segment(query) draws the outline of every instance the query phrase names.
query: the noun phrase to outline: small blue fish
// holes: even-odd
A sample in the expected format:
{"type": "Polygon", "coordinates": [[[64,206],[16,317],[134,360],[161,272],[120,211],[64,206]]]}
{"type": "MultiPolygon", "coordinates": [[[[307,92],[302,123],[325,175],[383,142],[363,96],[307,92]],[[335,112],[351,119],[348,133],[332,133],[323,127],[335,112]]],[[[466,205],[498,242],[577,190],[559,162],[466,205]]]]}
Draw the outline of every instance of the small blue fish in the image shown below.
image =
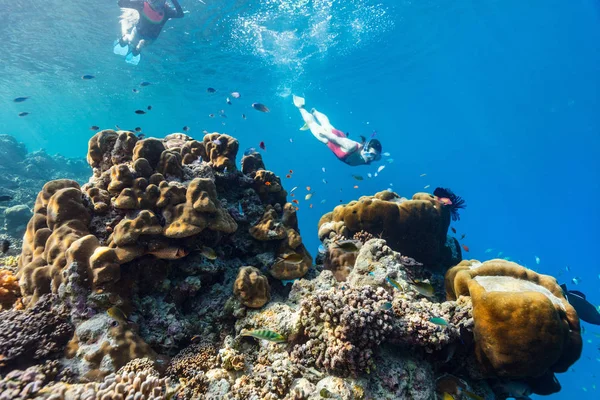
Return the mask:
{"type": "Polygon", "coordinates": [[[390,302],[384,302],[379,308],[384,311],[390,310],[392,307],[392,303],[390,302]]]}
{"type": "Polygon", "coordinates": [[[214,139],[212,142],[216,145],[218,146],[221,145],[222,142],[218,139],[214,139]]]}
{"type": "Polygon", "coordinates": [[[96,77],[92,75],[83,75],[82,78],[84,80],[88,80],[93,79],[96,77]]]}
{"type": "Polygon", "coordinates": [[[244,155],[247,156],[257,152],[255,148],[253,147],[251,147],[249,148],[244,151],[244,155]]]}
{"type": "Polygon", "coordinates": [[[319,245],[318,249],[318,253],[320,254],[324,254],[328,251],[327,250],[322,244],[320,245],[319,245]]]}
{"type": "Polygon", "coordinates": [[[293,282],[297,279],[293,279],[291,280],[281,280],[282,284],[284,287],[288,285],[288,284],[293,285],[293,282]]]}
{"type": "Polygon", "coordinates": [[[442,326],[447,326],[448,324],[448,322],[444,319],[440,317],[434,317],[429,319],[429,321],[434,324],[442,326]]]}
{"type": "Polygon", "coordinates": [[[389,277],[386,277],[387,282],[392,286],[397,289],[401,291],[403,291],[403,289],[399,282],[389,277]]]}
{"type": "Polygon", "coordinates": [[[238,202],[238,212],[240,216],[244,216],[245,215],[242,207],[241,202],[238,202]]]}
{"type": "Polygon", "coordinates": [[[147,86],[151,85],[151,83],[146,81],[144,81],[140,83],[140,86],[144,87],[147,86]]]}

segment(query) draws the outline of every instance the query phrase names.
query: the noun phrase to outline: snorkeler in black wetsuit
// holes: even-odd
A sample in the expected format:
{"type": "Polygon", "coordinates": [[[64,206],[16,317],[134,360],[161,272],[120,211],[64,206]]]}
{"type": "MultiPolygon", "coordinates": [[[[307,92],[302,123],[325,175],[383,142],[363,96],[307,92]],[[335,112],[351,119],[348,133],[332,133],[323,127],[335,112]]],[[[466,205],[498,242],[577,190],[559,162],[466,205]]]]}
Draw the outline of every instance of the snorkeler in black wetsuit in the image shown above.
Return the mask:
{"type": "Polygon", "coordinates": [[[182,9],[177,0],[171,0],[174,8],[170,7],[167,3],[167,0],[118,0],[119,7],[125,9],[121,17],[122,38],[114,42],[114,54],[126,55],[126,62],[136,65],[139,63],[141,49],[149,44],[158,37],[162,29],[168,20],[174,18],[183,18],[184,14],[182,9]]]}

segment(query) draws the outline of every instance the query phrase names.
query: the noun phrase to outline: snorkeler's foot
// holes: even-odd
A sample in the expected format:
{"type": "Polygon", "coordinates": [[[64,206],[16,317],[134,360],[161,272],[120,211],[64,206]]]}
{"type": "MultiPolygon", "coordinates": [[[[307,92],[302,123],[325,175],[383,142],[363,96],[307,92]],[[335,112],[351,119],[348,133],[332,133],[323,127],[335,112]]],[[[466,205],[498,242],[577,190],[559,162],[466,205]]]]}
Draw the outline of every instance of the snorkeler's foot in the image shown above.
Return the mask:
{"type": "Polygon", "coordinates": [[[294,105],[298,108],[303,108],[305,104],[305,99],[301,97],[294,95],[293,96],[293,101],[294,105]]]}
{"type": "Polygon", "coordinates": [[[127,44],[121,44],[121,40],[115,40],[113,49],[114,54],[115,54],[123,56],[127,55],[129,49],[127,44]]]}
{"type": "Polygon", "coordinates": [[[131,52],[126,56],[125,61],[128,63],[134,65],[138,65],[141,57],[138,51],[137,54],[134,54],[133,52],[131,52]]]}

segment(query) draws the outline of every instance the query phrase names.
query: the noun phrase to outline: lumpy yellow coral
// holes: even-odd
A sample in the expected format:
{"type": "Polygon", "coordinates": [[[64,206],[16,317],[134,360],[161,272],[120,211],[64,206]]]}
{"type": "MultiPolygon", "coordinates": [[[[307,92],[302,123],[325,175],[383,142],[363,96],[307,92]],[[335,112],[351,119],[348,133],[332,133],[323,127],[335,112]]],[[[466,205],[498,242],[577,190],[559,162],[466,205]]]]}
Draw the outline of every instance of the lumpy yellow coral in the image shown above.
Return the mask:
{"type": "Polygon", "coordinates": [[[574,309],[565,298],[561,289],[553,277],[536,273],[517,264],[503,260],[491,260],[483,263],[474,260],[462,262],[447,272],[445,282],[447,298],[454,301],[459,296],[470,296],[473,304],[475,347],[475,355],[483,373],[488,376],[497,376],[513,378],[537,377],[549,372],[564,372],[580,357],[582,346],[579,319],[574,309]]]}

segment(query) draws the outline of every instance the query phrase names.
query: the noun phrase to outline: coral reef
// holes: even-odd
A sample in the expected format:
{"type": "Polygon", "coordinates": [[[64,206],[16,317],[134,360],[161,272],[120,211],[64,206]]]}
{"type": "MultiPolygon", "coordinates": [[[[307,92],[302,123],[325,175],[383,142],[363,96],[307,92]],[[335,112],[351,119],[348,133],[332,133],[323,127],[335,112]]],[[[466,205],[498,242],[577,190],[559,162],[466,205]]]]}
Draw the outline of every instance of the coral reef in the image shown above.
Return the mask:
{"type": "Polygon", "coordinates": [[[389,191],[384,191],[371,196],[363,196],[357,201],[352,201],[345,205],[339,205],[331,212],[324,215],[319,222],[319,237],[322,241],[335,234],[340,234],[349,238],[361,231],[386,240],[389,246],[407,256],[411,257],[433,269],[443,270],[459,262],[460,258],[456,259],[453,255],[453,250],[458,248],[457,242],[450,246],[446,244],[451,215],[449,208],[432,195],[425,193],[416,193],[410,200],[389,191]]]}
{"type": "MultiPolygon", "coordinates": [[[[14,239],[0,266],[0,347],[0,400],[7,399],[302,399],[434,399],[451,388],[456,396],[463,389],[483,398],[504,397],[517,384],[527,393],[547,394],[561,389],[553,373],[564,371],[578,358],[581,347],[578,318],[553,279],[496,259],[488,262],[465,261],[446,272],[446,268],[461,261],[457,241],[446,235],[452,213],[444,199],[420,192],[408,200],[386,191],[337,207],[319,222],[320,253],[315,266],[299,234],[297,208],[286,201],[287,193],[276,173],[266,170],[261,155],[251,149],[244,154],[239,170],[236,164],[238,141],[229,135],[208,132],[200,141],[179,132],[160,138],[139,139],[133,132],[104,130],[89,139],[87,160],[93,171],[90,180],[63,179],[46,182],[34,201],[18,202],[33,210],[21,244],[14,239]]],[[[0,152],[4,140],[16,157],[27,157],[19,144],[0,136],[0,152]]]]}
{"type": "Polygon", "coordinates": [[[14,303],[20,295],[20,292],[18,284],[17,279],[13,273],[9,270],[5,269],[0,269],[0,311],[5,310],[11,308],[14,303]]]}
{"type": "Polygon", "coordinates": [[[575,310],[565,298],[562,290],[553,277],[542,275],[509,261],[496,259],[482,263],[475,260],[464,261],[446,273],[446,291],[448,299],[455,299],[459,296],[468,296],[472,299],[475,340],[475,355],[482,374],[487,377],[520,378],[535,378],[556,372],[564,372],[580,357],[582,344],[579,320],[575,310]]]}
{"type": "Polygon", "coordinates": [[[73,332],[73,328],[68,319],[64,308],[52,305],[56,299],[49,295],[44,295],[33,308],[25,311],[10,310],[0,312],[0,372],[12,368],[22,368],[27,367],[35,363],[59,356],[65,347],[73,332]]]}
{"type": "Polygon", "coordinates": [[[265,276],[261,275],[259,270],[253,267],[242,267],[239,271],[236,279],[234,283],[233,294],[238,297],[245,306],[253,308],[259,308],[265,305],[270,299],[270,288],[268,280],[265,276]]]}

